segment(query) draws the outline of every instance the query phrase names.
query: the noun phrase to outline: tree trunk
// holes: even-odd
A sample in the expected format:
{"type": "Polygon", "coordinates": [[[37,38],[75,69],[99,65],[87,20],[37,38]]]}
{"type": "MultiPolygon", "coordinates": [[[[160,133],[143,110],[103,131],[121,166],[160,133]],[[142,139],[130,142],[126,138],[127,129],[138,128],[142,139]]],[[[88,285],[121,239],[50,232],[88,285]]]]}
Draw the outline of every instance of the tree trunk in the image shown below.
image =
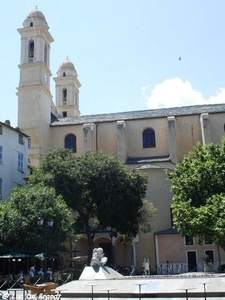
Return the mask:
{"type": "Polygon", "coordinates": [[[87,221],[86,228],[86,233],[88,241],[88,258],[87,265],[89,266],[91,261],[93,249],[93,238],[91,232],[90,227],[87,221]]]}

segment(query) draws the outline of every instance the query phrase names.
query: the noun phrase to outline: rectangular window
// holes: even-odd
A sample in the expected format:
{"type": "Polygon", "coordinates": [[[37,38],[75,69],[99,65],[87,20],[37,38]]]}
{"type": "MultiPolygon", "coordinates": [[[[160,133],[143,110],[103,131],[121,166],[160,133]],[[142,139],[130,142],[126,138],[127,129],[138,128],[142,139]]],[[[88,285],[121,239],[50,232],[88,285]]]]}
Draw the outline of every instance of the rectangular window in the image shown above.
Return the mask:
{"type": "Polygon", "coordinates": [[[185,245],[189,246],[190,245],[194,245],[194,242],[193,237],[191,237],[187,235],[185,237],[185,245]]]}
{"type": "Polygon", "coordinates": [[[1,136],[3,132],[3,128],[1,124],[0,126],[0,134],[1,136]]]}
{"type": "Polygon", "coordinates": [[[1,145],[0,147],[0,163],[2,163],[2,158],[3,154],[2,156],[3,149],[1,145]]]}
{"type": "Polygon", "coordinates": [[[67,111],[63,111],[62,114],[63,117],[67,117],[67,111]]]}
{"type": "Polygon", "coordinates": [[[0,198],[2,198],[2,178],[0,178],[0,198]]]}
{"type": "Polygon", "coordinates": [[[208,262],[214,262],[214,251],[212,250],[205,250],[205,257],[207,257],[208,262]]]}
{"type": "Polygon", "coordinates": [[[18,138],[19,136],[19,138],[18,142],[23,145],[24,144],[23,135],[21,134],[19,134],[18,138]]]}
{"type": "Polygon", "coordinates": [[[23,172],[23,154],[22,153],[18,153],[18,170],[22,172],[23,172]]]}
{"type": "Polygon", "coordinates": [[[28,138],[28,148],[31,148],[31,138],[28,138]]]}

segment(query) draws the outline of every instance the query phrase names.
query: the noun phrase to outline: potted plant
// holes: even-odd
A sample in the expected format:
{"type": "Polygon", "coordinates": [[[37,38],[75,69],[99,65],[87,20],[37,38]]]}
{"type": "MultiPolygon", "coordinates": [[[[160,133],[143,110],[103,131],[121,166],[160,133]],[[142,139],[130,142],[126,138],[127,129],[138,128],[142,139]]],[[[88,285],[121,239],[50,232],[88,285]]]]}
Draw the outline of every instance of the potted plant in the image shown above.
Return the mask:
{"type": "Polygon", "coordinates": [[[203,259],[204,261],[204,272],[213,272],[213,262],[208,255],[205,255],[203,259]]]}

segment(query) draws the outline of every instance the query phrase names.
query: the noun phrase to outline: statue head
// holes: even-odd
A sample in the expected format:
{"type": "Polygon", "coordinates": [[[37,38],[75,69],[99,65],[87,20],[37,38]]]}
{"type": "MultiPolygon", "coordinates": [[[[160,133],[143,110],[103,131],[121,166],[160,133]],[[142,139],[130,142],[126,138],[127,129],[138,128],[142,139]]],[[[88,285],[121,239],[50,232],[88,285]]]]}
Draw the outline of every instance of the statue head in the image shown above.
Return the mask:
{"type": "Polygon", "coordinates": [[[101,259],[104,255],[103,250],[102,248],[99,248],[97,249],[98,255],[101,259]]]}

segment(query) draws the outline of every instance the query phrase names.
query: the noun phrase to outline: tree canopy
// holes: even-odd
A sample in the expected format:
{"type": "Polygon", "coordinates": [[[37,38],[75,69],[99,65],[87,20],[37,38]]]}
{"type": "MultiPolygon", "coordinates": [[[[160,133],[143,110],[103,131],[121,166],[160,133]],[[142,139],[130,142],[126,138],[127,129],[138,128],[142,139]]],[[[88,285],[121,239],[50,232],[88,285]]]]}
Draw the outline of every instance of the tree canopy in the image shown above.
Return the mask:
{"type": "Polygon", "coordinates": [[[22,249],[28,249],[35,252],[44,250],[44,226],[39,226],[37,223],[38,217],[42,217],[47,220],[52,219],[54,224],[47,233],[48,245],[49,250],[57,250],[62,242],[66,241],[73,231],[73,223],[74,223],[71,211],[63,199],[60,195],[57,196],[53,188],[39,184],[34,185],[30,184],[24,187],[17,187],[11,192],[10,201],[2,201],[0,211],[2,210],[3,212],[0,217],[0,241],[4,246],[13,247],[18,247],[22,249]]]}
{"type": "Polygon", "coordinates": [[[203,146],[199,143],[184,157],[183,161],[176,165],[174,172],[168,172],[169,179],[172,181],[171,189],[174,193],[171,206],[173,214],[173,218],[174,224],[183,235],[198,236],[199,238],[199,242],[203,242],[205,240],[211,240],[225,249],[225,197],[225,139],[223,138],[221,144],[213,144],[211,143],[203,146]]]}
{"type": "MultiPolygon", "coordinates": [[[[84,230],[87,235],[89,242],[89,251],[92,251],[92,242],[94,232],[98,229],[103,230],[109,226],[114,228],[122,234],[132,237],[138,233],[140,226],[147,222],[143,212],[143,200],[146,194],[147,182],[147,176],[143,173],[130,168],[122,163],[112,155],[94,152],[86,152],[79,156],[74,155],[69,149],[58,148],[49,151],[47,155],[42,159],[40,167],[34,170],[33,175],[30,176],[29,183],[35,184],[41,182],[45,185],[53,187],[58,195],[62,195],[68,206],[76,212],[76,224],[78,232],[84,230]],[[94,228],[90,221],[94,217],[97,221],[94,228]]],[[[148,205],[148,212],[152,211],[148,205]]]]}

